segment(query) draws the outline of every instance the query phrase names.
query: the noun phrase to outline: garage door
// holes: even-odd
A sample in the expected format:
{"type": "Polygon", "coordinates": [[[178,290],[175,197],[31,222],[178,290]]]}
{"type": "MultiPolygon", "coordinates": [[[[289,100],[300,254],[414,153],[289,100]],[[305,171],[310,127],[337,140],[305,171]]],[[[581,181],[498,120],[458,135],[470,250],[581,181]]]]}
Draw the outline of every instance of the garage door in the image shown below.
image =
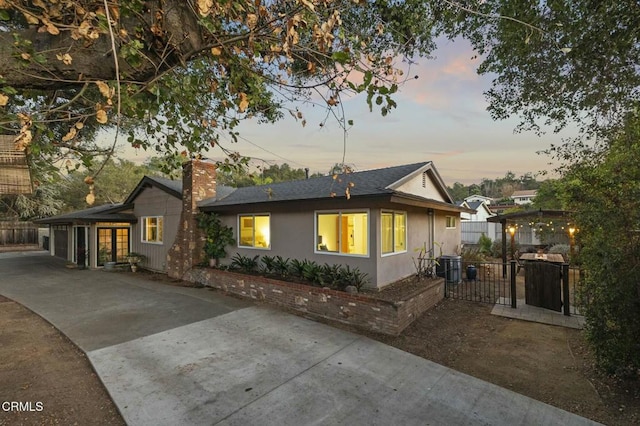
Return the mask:
{"type": "Polygon", "coordinates": [[[67,259],[68,251],[68,230],[54,230],[54,238],[55,252],[55,256],[60,258],[67,259]]]}

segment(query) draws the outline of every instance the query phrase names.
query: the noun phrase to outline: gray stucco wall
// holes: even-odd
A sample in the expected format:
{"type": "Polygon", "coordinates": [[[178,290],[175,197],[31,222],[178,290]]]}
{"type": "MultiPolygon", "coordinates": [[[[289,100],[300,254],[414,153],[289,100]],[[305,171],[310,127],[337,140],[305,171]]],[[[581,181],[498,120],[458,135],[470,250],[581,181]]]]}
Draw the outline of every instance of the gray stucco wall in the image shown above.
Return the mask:
{"type": "MultiPolygon", "coordinates": [[[[369,241],[369,257],[342,255],[331,253],[314,253],[315,238],[314,212],[305,211],[279,212],[257,211],[253,213],[270,213],[271,237],[271,249],[241,248],[236,245],[227,249],[228,256],[220,262],[224,264],[229,264],[233,256],[238,253],[244,256],[275,256],[279,255],[285,258],[302,260],[306,259],[321,264],[342,264],[357,267],[363,272],[368,274],[374,282],[376,275],[375,254],[375,239],[371,235],[369,241]]],[[[237,241],[238,229],[237,214],[232,215],[226,215],[221,219],[225,225],[232,227],[237,241]]]]}
{"type": "MultiPolygon", "coordinates": [[[[428,250],[434,240],[442,244],[442,254],[455,254],[460,242],[459,218],[456,229],[447,230],[445,216],[459,214],[436,211],[433,216],[429,216],[426,209],[399,205],[373,207],[363,204],[349,203],[341,210],[367,210],[369,214],[369,252],[367,257],[344,255],[314,251],[315,245],[315,211],[330,210],[323,204],[300,203],[272,210],[248,207],[241,213],[270,214],[271,232],[271,249],[240,248],[236,244],[228,249],[228,257],[221,260],[221,264],[229,264],[236,253],[246,256],[281,256],[285,258],[314,261],[320,264],[341,264],[359,268],[363,272],[368,274],[371,280],[371,287],[381,287],[410,276],[416,272],[413,260],[418,254],[415,250],[426,244],[428,250]],[[382,256],[380,236],[380,215],[382,210],[407,211],[407,252],[382,256]],[[432,228],[430,222],[434,218],[435,236],[431,236],[432,228]]],[[[233,229],[237,242],[238,228],[238,212],[221,214],[222,222],[233,229]]],[[[436,246],[434,252],[436,256],[440,255],[440,249],[436,246]]]]}
{"type": "Polygon", "coordinates": [[[138,222],[131,227],[131,251],[143,254],[147,258],[143,265],[145,268],[157,271],[166,271],[166,256],[175,239],[180,220],[182,205],[182,201],[158,188],[151,187],[143,190],[135,200],[134,214],[138,218],[138,222]],[[142,216],[163,216],[163,240],[162,244],[147,243],[142,242],[142,216]]]}

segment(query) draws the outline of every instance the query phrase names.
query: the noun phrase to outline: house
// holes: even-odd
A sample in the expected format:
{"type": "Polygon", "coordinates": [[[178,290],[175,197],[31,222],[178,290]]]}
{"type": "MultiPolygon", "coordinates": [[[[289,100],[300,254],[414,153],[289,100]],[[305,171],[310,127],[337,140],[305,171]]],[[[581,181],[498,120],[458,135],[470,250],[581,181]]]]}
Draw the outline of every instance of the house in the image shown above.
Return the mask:
{"type": "Polygon", "coordinates": [[[489,205],[483,200],[469,201],[465,200],[457,204],[474,212],[470,213],[465,212],[461,213],[461,220],[465,221],[486,222],[487,219],[495,215],[490,209],[489,205]]]}
{"type": "Polygon", "coordinates": [[[537,190],[521,190],[517,191],[514,191],[510,198],[513,200],[516,205],[530,204],[536,196],[537,190]]]}
{"type": "Polygon", "coordinates": [[[494,200],[493,198],[492,198],[477,194],[474,194],[467,197],[465,197],[464,201],[466,201],[470,203],[473,202],[483,202],[487,205],[491,205],[494,200]]]}
{"type": "MultiPolygon", "coordinates": [[[[41,221],[64,228],[69,245],[78,247],[78,239],[74,240],[76,229],[82,228],[91,249],[87,265],[98,268],[102,263],[101,248],[111,245],[110,260],[120,261],[128,249],[145,255],[148,259],[144,266],[180,278],[195,265],[203,261],[201,233],[196,224],[197,213],[217,213],[224,224],[232,228],[237,242],[227,250],[229,256],[221,261],[225,264],[236,254],[247,256],[266,255],[333,264],[345,264],[367,273],[373,287],[381,287],[416,273],[413,261],[415,250],[424,247],[434,256],[459,253],[460,247],[460,214],[470,210],[455,205],[433,163],[427,162],[352,173],[235,189],[217,186],[215,164],[207,161],[193,160],[184,164],[182,183],[158,178],[144,177],[123,204],[90,209],[41,221]],[[108,234],[113,228],[121,232],[108,234]]],[[[67,247],[67,258],[75,261],[73,247],[67,247]]]]}
{"type": "Polygon", "coordinates": [[[128,253],[133,252],[142,254],[146,257],[145,268],[166,273],[166,255],[175,238],[182,209],[182,187],[181,182],[158,177],[149,177],[145,176],[138,184],[123,203],[103,205],[35,221],[50,226],[50,253],[84,267],[99,268],[108,262],[125,263],[128,253]]]}
{"type": "Polygon", "coordinates": [[[493,240],[497,234],[497,228],[496,224],[487,222],[487,219],[496,215],[491,208],[495,206],[487,204],[485,200],[488,197],[476,196],[470,196],[458,204],[469,209],[471,213],[461,212],[461,242],[467,246],[476,244],[482,235],[487,236],[493,240]],[[471,201],[467,199],[474,197],[482,197],[471,201]]]}

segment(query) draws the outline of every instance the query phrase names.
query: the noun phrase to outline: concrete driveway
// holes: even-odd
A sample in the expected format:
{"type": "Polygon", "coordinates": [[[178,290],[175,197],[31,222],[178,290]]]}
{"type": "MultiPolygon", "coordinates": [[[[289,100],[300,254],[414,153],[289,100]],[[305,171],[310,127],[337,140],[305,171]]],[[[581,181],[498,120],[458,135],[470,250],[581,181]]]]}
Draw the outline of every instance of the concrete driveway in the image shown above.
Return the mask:
{"type": "Polygon", "coordinates": [[[178,287],[147,280],[136,274],[65,269],[64,262],[41,253],[0,254],[0,293],[26,306],[51,322],[85,352],[129,425],[341,425],[579,425],[596,424],[591,421],[366,338],[263,306],[231,298],[210,290],[178,287]]]}

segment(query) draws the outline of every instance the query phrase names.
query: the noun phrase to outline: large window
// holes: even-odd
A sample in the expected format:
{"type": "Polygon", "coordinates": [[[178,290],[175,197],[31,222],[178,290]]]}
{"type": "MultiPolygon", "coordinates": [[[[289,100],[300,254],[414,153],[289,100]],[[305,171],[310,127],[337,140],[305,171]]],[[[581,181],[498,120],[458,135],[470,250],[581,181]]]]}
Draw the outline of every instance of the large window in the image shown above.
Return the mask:
{"type": "Polygon", "coordinates": [[[324,212],[316,214],[316,252],[322,252],[355,255],[368,255],[368,212],[324,212]]]}
{"type": "Polygon", "coordinates": [[[270,249],[270,216],[267,214],[257,214],[253,215],[239,215],[239,237],[238,246],[243,247],[248,247],[266,249],[270,249]]]}
{"type": "Polygon", "coordinates": [[[150,243],[154,243],[161,244],[163,241],[163,217],[159,216],[154,217],[142,217],[142,242],[150,243]]]}
{"type": "Polygon", "coordinates": [[[406,229],[407,217],[406,213],[402,212],[387,212],[383,211],[381,215],[381,232],[382,254],[405,252],[407,244],[407,233],[406,229]]]}

